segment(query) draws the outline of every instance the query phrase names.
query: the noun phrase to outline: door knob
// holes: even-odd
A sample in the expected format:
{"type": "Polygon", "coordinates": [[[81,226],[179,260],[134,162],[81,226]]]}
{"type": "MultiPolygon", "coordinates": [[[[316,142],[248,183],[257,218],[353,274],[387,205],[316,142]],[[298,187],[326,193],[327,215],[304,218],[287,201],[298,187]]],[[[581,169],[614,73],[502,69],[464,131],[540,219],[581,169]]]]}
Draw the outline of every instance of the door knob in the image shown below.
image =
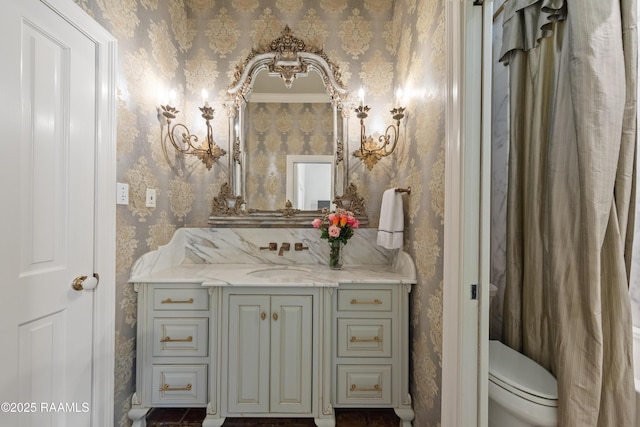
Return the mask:
{"type": "Polygon", "coordinates": [[[79,276],[74,279],[72,284],[72,288],[77,291],[96,289],[99,280],[97,273],[92,276],[79,276]]]}

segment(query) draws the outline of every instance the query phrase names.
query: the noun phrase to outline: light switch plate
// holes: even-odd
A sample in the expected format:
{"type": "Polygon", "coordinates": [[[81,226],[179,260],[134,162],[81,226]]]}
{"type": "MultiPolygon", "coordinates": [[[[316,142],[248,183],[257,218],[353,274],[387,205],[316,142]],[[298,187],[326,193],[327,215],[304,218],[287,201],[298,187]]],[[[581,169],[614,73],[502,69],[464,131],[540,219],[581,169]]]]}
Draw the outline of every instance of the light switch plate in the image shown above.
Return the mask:
{"type": "Polygon", "coordinates": [[[147,188],[146,193],[146,207],[156,207],[156,191],[155,189],[147,188]]]}
{"type": "Polygon", "coordinates": [[[117,183],[116,190],[117,188],[116,203],[119,205],[128,205],[129,203],[129,185],[126,183],[117,183]]]}

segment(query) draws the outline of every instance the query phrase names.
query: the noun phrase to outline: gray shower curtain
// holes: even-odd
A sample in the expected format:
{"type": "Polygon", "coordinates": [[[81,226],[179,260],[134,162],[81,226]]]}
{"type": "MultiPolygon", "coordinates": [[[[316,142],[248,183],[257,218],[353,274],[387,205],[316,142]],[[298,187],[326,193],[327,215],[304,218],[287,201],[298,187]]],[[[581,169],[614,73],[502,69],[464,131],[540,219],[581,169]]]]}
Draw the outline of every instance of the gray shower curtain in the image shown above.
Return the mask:
{"type": "Polygon", "coordinates": [[[628,283],[635,199],[636,101],[637,60],[636,0],[509,0],[504,11],[502,61],[510,67],[510,140],[507,221],[507,270],[504,307],[503,338],[507,344],[543,365],[557,377],[559,390],[558,425],[564,427],[583,426],[634,426],[635,404],[632,359],[632,328],[628,283]]]}

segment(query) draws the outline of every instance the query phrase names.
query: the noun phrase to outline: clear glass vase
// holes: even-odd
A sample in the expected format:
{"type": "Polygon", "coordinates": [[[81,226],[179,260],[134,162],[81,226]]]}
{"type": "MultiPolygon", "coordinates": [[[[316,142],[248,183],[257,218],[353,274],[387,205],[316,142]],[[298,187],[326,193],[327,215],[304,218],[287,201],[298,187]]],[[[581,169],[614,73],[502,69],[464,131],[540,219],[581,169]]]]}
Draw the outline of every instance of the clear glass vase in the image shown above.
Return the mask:
{"type": "Polygon", "coordinates": [[[334,270],[340,270],[343,264],[342,253],[342,247],[343,245],[341,241],[337,240],[329,242],[330,246],[329,259],[329,267],[334,270]]]}

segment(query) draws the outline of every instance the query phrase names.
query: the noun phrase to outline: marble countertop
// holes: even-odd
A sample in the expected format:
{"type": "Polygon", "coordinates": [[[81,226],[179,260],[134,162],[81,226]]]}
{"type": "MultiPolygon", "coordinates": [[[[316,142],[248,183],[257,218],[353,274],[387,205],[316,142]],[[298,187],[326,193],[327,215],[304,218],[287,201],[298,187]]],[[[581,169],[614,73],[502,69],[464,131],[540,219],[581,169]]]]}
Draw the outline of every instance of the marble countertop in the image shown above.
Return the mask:
{"type": "Polygon", "coordinates": [[[209,229],[185,228],[177,230],[169,243],[142,256],[133,266],[129,281],[133,283],[194,283],[206,286],[288,286],[335,287],[341,284],[360,283],[416,284],[416,275],[414,262],[408,254],[401,250],[387,250],[375,244],[376,234],[374,229],[360,229],[350,241],[344,255],[344,264],[342,270],[331,270],[327,264],[328,248],[327,242],[318,238],[318,231],[314,229],[263,229],[257,228],[235,229],[209,229]],[[270,242],[275,242],[302,243],[306,249],[298,252],[291,249],[287,252],[266,250],[270,242]]]}
{"type": "Polygon", "coordinates": [[[302,264],[285,266],[272,264],[183,264],[140,276],[131,278],[130,282],[177,283],[201,284],[205,286],[272,286],[321,287],[336,287],[341,284],[352,283],[370,283],[411,284],[415,283],[415,277],[393,271],[389,265],[351,265],[345,266],[340,270],[332,270],[327,265],[317,264],[302,264]]]}

